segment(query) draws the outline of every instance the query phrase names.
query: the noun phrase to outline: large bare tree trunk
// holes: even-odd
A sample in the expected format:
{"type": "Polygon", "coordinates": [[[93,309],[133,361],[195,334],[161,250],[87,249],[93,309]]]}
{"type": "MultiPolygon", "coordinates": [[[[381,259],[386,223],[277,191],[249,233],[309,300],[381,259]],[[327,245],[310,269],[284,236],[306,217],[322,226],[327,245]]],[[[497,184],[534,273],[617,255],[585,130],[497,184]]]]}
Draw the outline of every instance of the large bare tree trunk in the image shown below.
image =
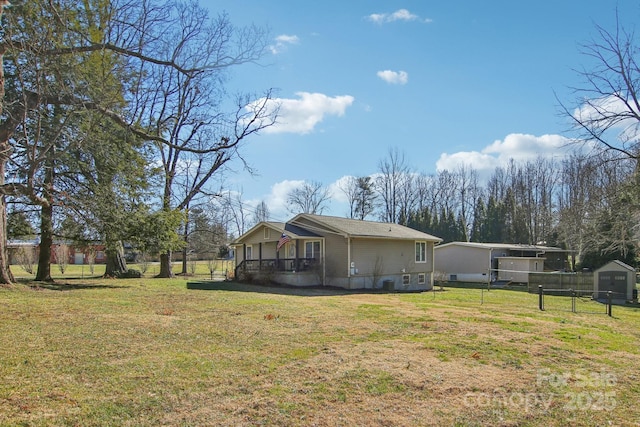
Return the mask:
{"type": "Polygon", "coordinates": [[[47,152],[47,157],[45,161],[46,168],[44,180],[44,195],[45,203],[41,204],[40,250],[38,264],[38,270],[36,276],[36,281],[53,281],[51,274],[51,252],[53,244],[53,197],[55,174],[55,147],[53,146],[47,152]]]}
{"type": "Polygon", "coordinates": [[[188,259],[187,261],[188,255],[188,251],[186,247],[182,250],[182,261],[181,266],[182,264],[182,269],[180,274],[186,276],[188,273],[188,259]]]}
{"type": "Polygon", "coordinates": [[[128,268],[124,256],[124,252],[121,245],[119,247],[107,248],[105,251],[106,256],[106,260],[105,277],[118,277],[128,272],[128,268]]]}
{"type": "MultiPolygon", "coordinates": [[[[14,282],[14,278],[9,267],[9,259],[7,245],[7,229],[6,202],[4,195],[0,197],[0,284],[10,284],[14,282]]],[[[0,159],[0,188],[4,183],[6,160],[3,155],[0,159]]],[[[0,152],[5,153],[5,149],[3,148],[9,145],[4,142],[0,144],[0,152]]]]}
{"type": "Polygon", "coordinates": [[[185,277],[188,273],[188,265],[187,258],[188,254],[189,228],[189,205],[187,204],[186,212],[185,217],[183,237],[185,245],[182,251],[182,269],[181,274],[185,277]]]}
{"type": "MultiPolygon", "coordinates": [[[[10,284],[15,281],[9,267],[9,261],[7,245],[6,202],[4,194],[0,198],[0,283],[5,284],[10,284]]],[[[3,129],[0,142],[0,189],[5,185],[5,176],[6,164],[9,158],[10,148],[7,131],[3,129]]],[[[4,45],[0,49],[0,115],[3,111],[5,90],[4,65],[3,57],[5,50],[4,45]]],[[[0,0],[0,18],[1,20],[4,9],[9,3],[5,0],[0,0]]]]}
{"type": "Polygon", "coordinates": [[[52,221],[53,211],[51,205],[41,207],[41,224],[40,231],[41,235],[39,249],[38,267],[35,281],[41,281],[52,282],[53,280],[51,276],[51,248],[53,244],[53,230],[52,221]]]}
{"type": "Polygon", "coordinates": [[[160,254],[160,271],[157,277],[160,278],[170,278],[174,277],[171,266],[171,252],[160,254]]]}

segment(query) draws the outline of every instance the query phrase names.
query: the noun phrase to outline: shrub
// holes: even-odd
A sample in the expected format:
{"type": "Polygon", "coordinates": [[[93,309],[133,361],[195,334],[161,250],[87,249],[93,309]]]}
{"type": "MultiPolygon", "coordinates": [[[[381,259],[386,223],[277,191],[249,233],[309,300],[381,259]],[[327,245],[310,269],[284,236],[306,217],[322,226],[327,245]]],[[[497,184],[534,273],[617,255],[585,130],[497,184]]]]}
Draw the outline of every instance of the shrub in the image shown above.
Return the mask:
{"type": "Polygon", "coordinates": [[[117,274],[116,278],[125,278],[123,279],[130,278],[140,278],[142,277],[142,273],[138,270],[134,269],[129,269],[125,272],[122,272],[117,274]]]}

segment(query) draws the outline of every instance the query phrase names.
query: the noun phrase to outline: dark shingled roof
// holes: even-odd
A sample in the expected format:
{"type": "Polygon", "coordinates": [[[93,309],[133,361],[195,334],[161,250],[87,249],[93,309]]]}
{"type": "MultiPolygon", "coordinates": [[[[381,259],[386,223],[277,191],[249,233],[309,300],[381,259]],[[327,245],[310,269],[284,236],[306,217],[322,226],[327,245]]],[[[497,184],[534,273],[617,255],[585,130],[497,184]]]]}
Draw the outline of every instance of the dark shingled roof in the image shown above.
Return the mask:
{"type": "Polygon", "coordinates": [[[290,222],[292,222],[302,227],[309,228],[305,223],[300,221],[300,219],[307,219],[329,228],[336,232],[354,237],[388,238],[393,239],[404,239],[427,240],[440,242],[442,239],[434,236],[408,227],[393,223],[387,223],[361,220],[330,216],[307,214],[300,214],[290,222]]]}

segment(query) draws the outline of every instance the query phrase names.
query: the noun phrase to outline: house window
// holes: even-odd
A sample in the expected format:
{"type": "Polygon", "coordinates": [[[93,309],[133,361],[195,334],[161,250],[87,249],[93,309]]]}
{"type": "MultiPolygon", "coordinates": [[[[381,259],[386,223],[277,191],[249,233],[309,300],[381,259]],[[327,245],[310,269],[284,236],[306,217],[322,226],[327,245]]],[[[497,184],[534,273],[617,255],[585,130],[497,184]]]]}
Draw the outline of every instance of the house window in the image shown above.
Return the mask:
{"type": "Polygon", "coordinates": [[[252,246],[248,245],[247,247],[246,245],[246,259],[249,260],[253,259],[252,254],[252,246]]]}
{"type": "Polygon", "coordinates": [[[418,284],[425,284],[426,282],[426,273],[418,273],[418,284]]]}
{"type": "Polygon", "coordinates": [[[403,285],[409,285],[410,283],[410,274],[403,274],[402,277],[402,281],[403,285]]]}
{"type": "Polygon", "coordinates": [[[320,258],[320,241],[309,241],[305,242],[305,258],[313,258],[317,260],[321,259],[320,258]]]}
{"type": "Polygon", "coordinates": [[[270,231],[271,231],[269,228],[265,227],[264,230],[264,239],[270,239],[270,233],[271,235],[270,231]]]}
{"type": "Polygon", "coordinates": [[[415,243],[415,259],[416,263],[426,263],[426,247],[427,245],[425,241],[419,241],[415,243]]]}

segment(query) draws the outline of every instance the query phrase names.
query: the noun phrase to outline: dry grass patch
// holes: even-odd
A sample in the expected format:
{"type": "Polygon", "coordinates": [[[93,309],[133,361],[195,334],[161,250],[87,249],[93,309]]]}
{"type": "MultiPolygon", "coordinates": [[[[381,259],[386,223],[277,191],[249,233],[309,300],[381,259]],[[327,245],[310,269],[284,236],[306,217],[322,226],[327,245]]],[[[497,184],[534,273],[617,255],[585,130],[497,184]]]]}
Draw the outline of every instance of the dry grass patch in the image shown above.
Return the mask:
{"type": "Polygon", "coordinates": [[[536,296],[510,291],[494,291],[481,297],[478,290],[452,289],[434,294],[363,294],[324,290],[291,290],[229,284],[212,291],[187,290],[184,281],[142,280],[78,282],[73,286],[35,290],[24,285],[0,290],[0,331],[4,344],[0,350],[0,425],[367,425],[632,425],[639,417],[637,368],[640,356],[637,309],[615,307],[613,317],[556,311],[538,312],[536,296]]]}

